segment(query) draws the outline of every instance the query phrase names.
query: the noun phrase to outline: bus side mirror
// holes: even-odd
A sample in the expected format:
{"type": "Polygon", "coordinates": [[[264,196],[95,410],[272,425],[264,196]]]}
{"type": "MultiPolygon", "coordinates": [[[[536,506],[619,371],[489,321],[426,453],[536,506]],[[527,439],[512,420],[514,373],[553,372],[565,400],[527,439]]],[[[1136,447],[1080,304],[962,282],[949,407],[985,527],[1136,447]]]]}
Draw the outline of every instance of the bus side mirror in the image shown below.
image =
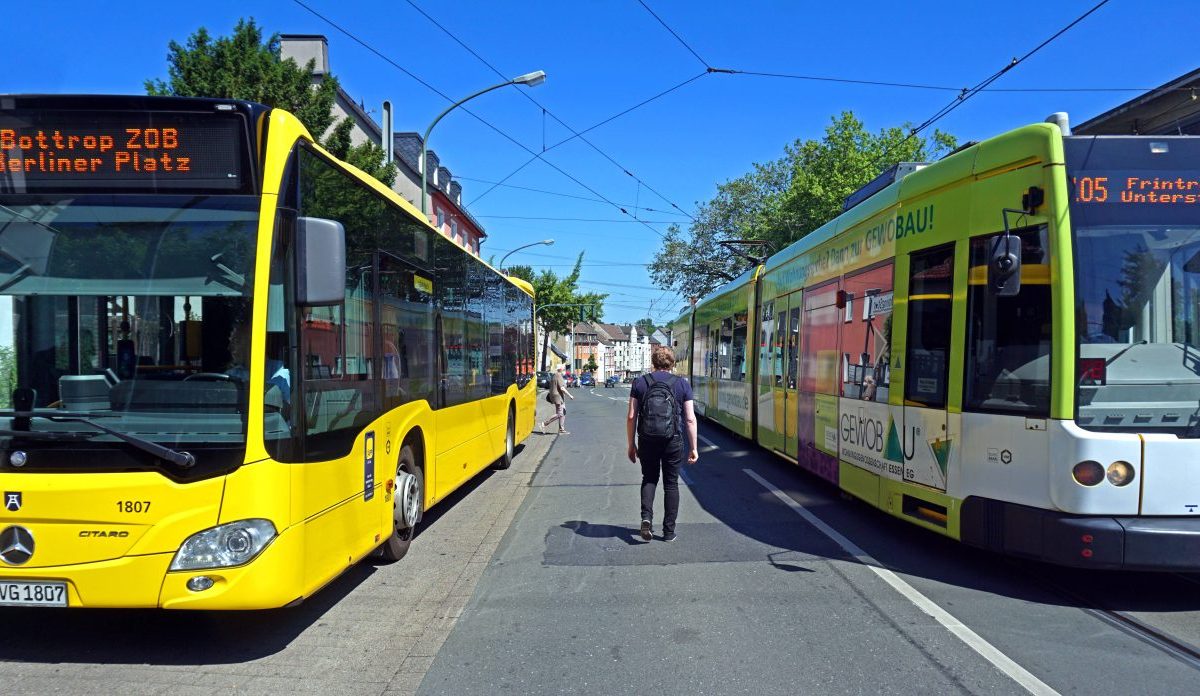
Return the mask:
{"type": "Polygon", "coordinates": [[[296,224],[296,304],[300,306],[328,306],[341,304],[344,300],[346,283],[346,268],[345,263],[346,247],[344,227],[340,222],[312,217],[299,217],[296,224]]]}
{"type": "Polygon", "coordinates": [[[998,236],[993,244],[988,266],[988,283],[990,290],[1000,297],[1007,297],[1016,296],[1020,290],[1021,252],[1022,243],[1019,236],[1007,232],[998,236]]]}

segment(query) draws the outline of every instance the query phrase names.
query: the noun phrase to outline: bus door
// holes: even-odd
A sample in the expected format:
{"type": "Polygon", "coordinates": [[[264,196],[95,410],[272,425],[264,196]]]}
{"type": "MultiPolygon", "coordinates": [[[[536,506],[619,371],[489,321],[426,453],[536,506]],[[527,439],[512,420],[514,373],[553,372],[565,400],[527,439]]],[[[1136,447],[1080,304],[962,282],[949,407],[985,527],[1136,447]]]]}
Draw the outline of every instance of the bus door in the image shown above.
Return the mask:
{"type": "Polygon", "coordinates": [[[948,438],[947,419],[954,256],[953,244],[912,253],[909,259],[908,305],[904,373],[904,415],[899,440],[903,463],[903,479],[944,491],[951,443],[948,438]]]}

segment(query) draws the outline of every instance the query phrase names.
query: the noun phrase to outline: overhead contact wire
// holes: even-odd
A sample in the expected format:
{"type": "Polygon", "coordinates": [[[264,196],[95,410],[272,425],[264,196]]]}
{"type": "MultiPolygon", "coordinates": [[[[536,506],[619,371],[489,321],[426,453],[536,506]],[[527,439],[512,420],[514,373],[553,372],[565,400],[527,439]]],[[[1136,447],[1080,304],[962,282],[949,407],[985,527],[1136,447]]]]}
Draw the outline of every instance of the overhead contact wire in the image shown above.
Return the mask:
{"type": "MultiPolygon", "coordinates": [[[[691,219],[695,219],[675,203],[656,191],[600,148],[582,135],[672,92],[707,74],[706,72],[689,79],[642,102],[581,131],[577,131],[525,91],[519,92],[522,96],[541,109],[543,114],[543,141],[542,154],[577,137],[602,156],[657,195],[665,202],[691,219]],[[572,137],[550,146],[546,146],[545,133],[545,119],[547,115],[572,133],[572,137]]],[[[507,77],[501,71],[418,5],[412,0],[406,0],[410,6],[459,45],[501,78],[507,77]]],[[[472,205],[493,190],[494,186],[475,198],[465,207],[472,205]]],[[[519,166],[518,171],[529,163],[519,166]]]]}
{"type": "MultiPolygon", "coordinates": [[[[429,83],[423,80],[353,34],[307,5],[301,0],[292,0],[297,4],[327,23],[349,38],[430,90],[449,101],[453,102],[453,99],[429,83]]],[[[545,163],[553,169],[594,195],[602,199],[623,213],[629,215],[626,210],[550,161],[542,159],[545,163]]],[[[466,112],[504,138],[528,153],[536,156],[536,152],[497,127],[465,107],[459,107],[462,111],[466,112]]],[[[665,235],[647,224],[643,223],[646,228],[665,239],[665,235]]]]}

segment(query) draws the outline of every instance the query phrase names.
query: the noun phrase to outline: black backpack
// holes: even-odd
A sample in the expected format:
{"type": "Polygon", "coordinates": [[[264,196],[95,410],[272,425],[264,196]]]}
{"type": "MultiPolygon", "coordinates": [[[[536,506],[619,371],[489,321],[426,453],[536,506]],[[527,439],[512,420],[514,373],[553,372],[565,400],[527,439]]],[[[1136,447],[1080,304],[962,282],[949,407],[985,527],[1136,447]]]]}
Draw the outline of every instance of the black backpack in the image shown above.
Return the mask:
{"type": "Polygon", "coordinates": [[[678,432],[679,416],[679,408],[672,386],[679,377],[672,375],[661,381],[653,379],[648,373],[645,377],[647,390],[639,404],[638,433],[642,441],[651,440],[665,443],[675,437],[678,432]]]}

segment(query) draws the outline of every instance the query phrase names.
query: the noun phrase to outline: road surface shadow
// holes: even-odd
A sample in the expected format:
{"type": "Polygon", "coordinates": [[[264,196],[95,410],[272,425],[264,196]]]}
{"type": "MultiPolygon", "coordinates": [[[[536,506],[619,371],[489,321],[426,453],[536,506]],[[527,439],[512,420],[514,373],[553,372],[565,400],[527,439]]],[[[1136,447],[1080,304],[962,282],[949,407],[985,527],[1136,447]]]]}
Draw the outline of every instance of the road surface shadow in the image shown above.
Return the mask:
{"type": "MultiPolygon", "coordinates": [[[[40,663],[78,663],[176,665],[210,665],[242,663],[270,656],[284,650],[313,625],[319,625],[329,612],[385,566],[370,555],[295,607],[243,612],[208,612],[139,610],[1,608],[5,628],[0,634],[0,660],[40,663]]],[[[436,526],[443,515],[501,471],[490,467],[449,495],[425,515],[414,543],[436,526]]],[[[519,456],[526,446],[519,444],[514,453],[519,456]]]]}
{"type": "Polygon", "coordinates": [[[857,562],[742,470],[751,469],[799,502],[808,510],[847,537],[888,568],[896,572],[1036,603],[1130,611],[1181,613],[1200,611],[1200,576],[1174,573],[1145,573],[1066,568],[1001,555],[975,548],[904,521],[875,507],[841,494],[838,488],[711,423],[702,421],[701,432],[719,447],[705,454],[698,466],[688,468],[689,490],[705,510],[741,535],[781,549],[857,562]],[[779,514],[793,519],[781,524],[779,514]]]}

